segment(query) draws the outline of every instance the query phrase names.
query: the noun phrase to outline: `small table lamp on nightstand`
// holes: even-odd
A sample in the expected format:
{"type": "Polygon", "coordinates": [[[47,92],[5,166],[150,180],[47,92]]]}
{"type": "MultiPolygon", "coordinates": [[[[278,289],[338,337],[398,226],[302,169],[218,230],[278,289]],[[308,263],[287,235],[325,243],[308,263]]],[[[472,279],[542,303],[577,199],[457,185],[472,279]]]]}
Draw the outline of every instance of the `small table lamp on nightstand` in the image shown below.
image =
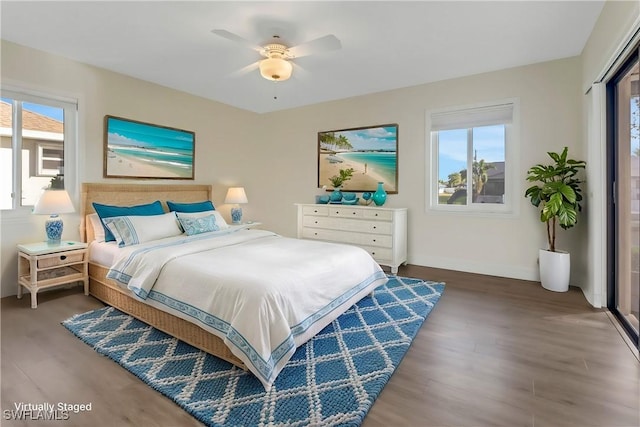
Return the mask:
{"type": "Polygon", "coordinates": [[[242,219],[242,209],[238,204],[244,204],[248,203],[248,200],[245,191],[243,187],[233,187],[229,188],[225,199],[225,204],[235,204],[236,206],[231,208],[231,216],[233,224],[240,224],[242,219]]]}
{"type": "Polygon", "coordinates": [[[46,235],[49,243],[60,243],[63,229],[63,221],[58,214],[75,212],[75,210],[67,191],[63,189],[46,189],[42,194],[33,209],[33,214],[48,214],[50,215],[45,224],[46,235]]]}

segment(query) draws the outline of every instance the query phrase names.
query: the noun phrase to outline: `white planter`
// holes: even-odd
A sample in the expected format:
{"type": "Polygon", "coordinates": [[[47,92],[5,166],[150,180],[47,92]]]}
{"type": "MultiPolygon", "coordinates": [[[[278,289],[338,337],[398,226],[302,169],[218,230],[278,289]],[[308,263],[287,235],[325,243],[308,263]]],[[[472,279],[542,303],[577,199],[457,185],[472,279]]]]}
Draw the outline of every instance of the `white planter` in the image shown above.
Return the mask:
{"type": "Polygon", "coordinates": [[[551,291],[560,292],[565,292],[569,290],[570,270],[570,253],[561,251],[559,252],[553,252],[543,249],[539,249],[539,266],[541,283],[544,288],[551,291]]]}

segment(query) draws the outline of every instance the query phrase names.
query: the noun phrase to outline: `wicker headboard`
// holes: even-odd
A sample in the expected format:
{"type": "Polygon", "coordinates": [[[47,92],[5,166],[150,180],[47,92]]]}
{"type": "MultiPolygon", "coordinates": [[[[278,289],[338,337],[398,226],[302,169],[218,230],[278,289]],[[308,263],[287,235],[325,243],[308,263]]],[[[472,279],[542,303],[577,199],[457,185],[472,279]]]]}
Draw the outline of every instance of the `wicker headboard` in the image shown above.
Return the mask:
{"type": "Polygon", "coordinates": [[[80,237],[83,242],[92,241],[92,228],[86,226],[86,215],[95,212],[92,203],[97,202],[103,204],[123,206],[138,205],[160,200],[167,212],[166,200],[181,202],[193,202],[207,200],[211,200],[212,194],[212,186],[195,184],[189,185],[151,184],[114,184],[92,183],[82,183],[80,212],[81,216],[80,229],[80,237]]]}

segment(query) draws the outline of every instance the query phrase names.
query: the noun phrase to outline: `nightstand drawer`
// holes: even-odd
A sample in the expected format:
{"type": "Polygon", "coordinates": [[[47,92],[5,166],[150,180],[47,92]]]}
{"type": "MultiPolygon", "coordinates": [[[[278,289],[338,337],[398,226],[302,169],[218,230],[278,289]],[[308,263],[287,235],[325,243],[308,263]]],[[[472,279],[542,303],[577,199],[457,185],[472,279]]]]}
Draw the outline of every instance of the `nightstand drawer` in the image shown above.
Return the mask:
{"type": "Polygon", "coordinates": [[[41,257],[37,260],[37,264],[38,268],[45,268],[52,267],[61,266],[74,263],[82,262],[84,258],[84,251],[81,253],[73,253],[67,254],[63,252],[50,255],[50,256],[41,257]]]}

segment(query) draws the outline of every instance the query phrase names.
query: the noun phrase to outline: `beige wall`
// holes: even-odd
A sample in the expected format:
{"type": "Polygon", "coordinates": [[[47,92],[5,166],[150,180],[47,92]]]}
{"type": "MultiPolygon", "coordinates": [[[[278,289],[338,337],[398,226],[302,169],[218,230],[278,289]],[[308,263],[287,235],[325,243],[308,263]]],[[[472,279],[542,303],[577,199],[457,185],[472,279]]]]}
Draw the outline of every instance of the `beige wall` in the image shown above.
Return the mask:
{"type": "MultiPolygon", "coordinates": [[[[78,182],[94,182],[107,181],[102,177],[103,153],[103,119],[105,115],[112,115],[194,131],[196,135],[195,183],[214,183],[214,203],[222,206],[227,186],[243,183],[241,169],[247,151],[245,145],[253,141],[255,115],[249,112],[87,65],[4,41],[1,46],[2,84],[68,98],[77,98],[79,102],[79,119],[78,182]]],[[[1,296],[16,294],[15,280],[17,273],[16,244],[44,239],[44,217],[30,215],[29,208],[16,211],[2,211],[0,219],[0,236],[1,296]]],[[[79,216],[75,214],[63,215],[65,223],[64,239],[78,239],[79,216]]],[[[112,179],[111,182],[132,182],[112,179]]],[[[77,190],[75,197],[77,207],[77,190]]]]}
{"type": "Polygon", "coordinates": [[[582,87],[585,92],[602,72],[606,71],[610,64],[608,62],[612,57],[621,43],[626,42],[630,32],[633,28],[637,29],[637,23],[640,16],[640,1],[636,0],[627,1],[613,0],[608,0],[605,4],[582,53],[582,87]]]}
{"type": "MultiPolygon", "coordinates": [[[[226,186],[245,185],[250,203],[245,208],[245,218],[262,221],[266,227],[287,236],[295,236],[295,202],[312,202],[316,193],[316,135],[317,131],[389,123],[399,123],[399,193],[388,197],[388,205],[409,207],[409,263],[535,280],[537,276],[537,249],[545,245],[545,233],[535,210],[523,196],[519,198],[518,214],[511,218],[463,217],[425,212],[425,186],[430,184],[425,169],[425,114],[427,110],[515,97],[520,98],[521,118],[519,165],[521,171],[519,195],[524,193],[526,169],[534,163],[546,161],[546,151],[559,150],[566,144],[574,157],[584,156],[581,114],[581,62],[578,57],[397,90],[263,115],[251,113],[2,41],[2,81],[52,93],[77,97],[80,101],[80,124],[79,181],[102,181],[102,149],[103,115],[109,114],[196,131],[196,183],[214,183],[214,203],[221,206],[226,186]]],[[[15,293],[15,243],[41,239],[43,219],[23,211],[4,213],[0,225],[2,244],[2,296],[15,293]]],[[[559,247],[573,251],[583,246],[586,239],[584,229],[578,227],[560,235],[559,247]]],[[[579,257],[573,265],[573,284],[583,285],[585,261],[579,257]]],[[[79,218],[69,215],[64,238],[76,238],[79,218]]]]}
{"type": "MultiPolygon", "coordinates": [[[[425,149],[426,145],[425,114],[427,110],[464,105],[515,97],[520,99],[521,117],[518,195],[524,194],[526,169],[537,162],[547,162],[546,152],[561,150],[565,144],[578,159],[585,154],[581,145],[580,62],[578,57],[440,82],[263,115],[258,118],[261,128],[268,137],[248,171],[255,172],[249,179],[259,191],[257,196],[262,204],[277,191],[282,202],[260,213],[262,219],[282,234],[295,235],[295,202],[311,202],[316,191],[316,135],[318,131],[388,123],[399,123],[399,194],[388,196],[388,206],[409,208],[409,263],[526,279],[537,280],[537,250],[546,246],[544,226],[537,220],[537,212],[523,196],[517,199],[519,214],[511,218],[493,218],[485,216],[458,216],[425,212],[425,186],[431,185],[425,166],[425,149]],[[268,180],[260,180],[265,161],[273,167],[268,180]]],[[[559,244],[561,248],[571,250],[581,246],[585,239],[583,231],[577,228],[561,235],[559,244]]],[[[581,270],[584,266],[577,262],[574,268],[577,285],[583,278],[581,270]]]]}

